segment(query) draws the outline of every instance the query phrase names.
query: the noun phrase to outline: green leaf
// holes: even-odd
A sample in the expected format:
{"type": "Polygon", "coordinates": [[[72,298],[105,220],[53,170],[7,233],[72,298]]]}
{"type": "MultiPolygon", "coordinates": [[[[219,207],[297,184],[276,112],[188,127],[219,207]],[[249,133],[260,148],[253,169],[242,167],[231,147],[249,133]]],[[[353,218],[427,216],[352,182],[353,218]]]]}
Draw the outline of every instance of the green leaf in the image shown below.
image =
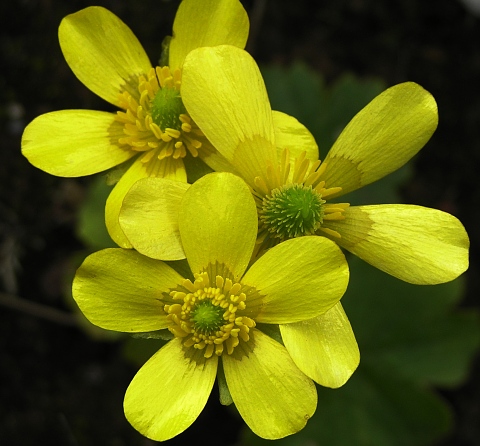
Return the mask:
{"type": "Polygon", "coordinates": [[[95,250],[111,247],[117,247],[110,237],[106,228],[105,221],[105,204],[112,187],[106,184],[104,175],[99,175],[91,182],[87,191],[87,196],[79,212],[78,221],[76,231],[78,236],[83,242],[87,246],[95,250]]]}
{"type": "MultiPolygon", "coordinates": [[[[320,388],[317,411],[304,430],[295,435],[275,442],[281,446],[294,445],[327,444],[331,446],[356,445],[420,445],[429,443],[445,434],[451,425],[449,407],[431,389],[432,385],[452,386],[460,384],[466,377],[473,357],[480,345],[479,315],[476,311],[459,310],[455,307],[463,293],[463,278],[446,284],[431,286],[417,286],[400,281],[376,269],[355,257],[349,257],[351,276],[350,285],[342,301],[357,338],[361,354],[360,366],[346,385],[336,390],[320,388]]],[[[262,445],[268,443],[247,432],[243,445],[262,445]]]]}
{"type": "Polygon", "coordinates": [[[263,67],[261,69],[270,99],[272,109],[282,111],[293,116],[309,129],[315,138],[318,145],[322,160],[340,133],[357,112],[366,105],[376,96],[386,88],[384,82],[377,79],[360,80],[351,75],[344,75],[331,86],[326,86],[322,77],[316,72],[301,62],[296,62],[287,68],[277,66],[263,67]]]}
{"type": "Polygon", "coordinates": [[[363,363],[380,369],[395,370],[397,374],[417,382],[446,386],[459,385],[466,377],[473,356],[480,346],[480,321],[478,312],[471,310],[456,310],[455,305],[463,295],[464,282],[462,277],[454,281],[442,285],[418,286],[403,282],[376,269],[357,258],[349,258],[351,274],[350,286],[342,301],[351,322],[359,344],[363,363]]]}
{"type": "MultiPolygon", "coordinates": [[[[397,446],[426,444],[446,433],[451,423],[451,417],[448,408],[442,400],[429,391],[409,381],[400,379],[394,375],[388,375],[363,367],[356,372],[345,386],[339,389],[318,388],[318,405],[316,413],[308,422],[305,428],[297,434],[272,442],[276,446],[303,446],[318,445],[341,446],[348,445],[363,446],[380,445],[397,446]]],[[[271,441],[261,439],[249,431],[244,434],[242,445],[257,446],[270,445],[271,441]]]]}
{"type": "Polygon", "coordinates": [[[283,340],[281,336],[280,330],[278,325],[274,324],[272,324],[256,323],[256,328],[260,330],[276,341],[282,345],[284,345],[283,340]]]}
{"type": "Polygon", "coordinates": [[[198,157],[194,157],[188,152],[184,159],[184,163],[187,175],[187,179],[188,183],[193,184],[197,180],[203,176],[214,171],[203,161],[198,157]]]}
{"type": "Polygon", "coordinates": [[[318,74],[301,62],[296,62],[288,68],[277,66],[261,67],[261,71],[266,85],[272,109],[284,112],[293,116],[308,128],[318,142],[322,136],[321,113],[325,111],[327,100],[327,92],[323,80],[318,74]]]}
{"type": "Polygon", "coordinates": [[[124,358],[137,366],[141,366],[163,346],[167,341],[160,339],[141,339],[130,336],[125,339],[122,352],[124,358]]]}

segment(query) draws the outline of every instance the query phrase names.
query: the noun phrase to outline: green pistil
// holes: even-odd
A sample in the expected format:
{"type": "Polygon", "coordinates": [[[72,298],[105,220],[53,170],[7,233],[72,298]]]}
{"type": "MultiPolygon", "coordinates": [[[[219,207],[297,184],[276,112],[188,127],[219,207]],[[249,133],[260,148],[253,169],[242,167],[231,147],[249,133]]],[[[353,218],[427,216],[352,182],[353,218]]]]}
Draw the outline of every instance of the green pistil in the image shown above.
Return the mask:
{"type": "Polygon", "coordinates": [[[322,200],[321,195],[315,190],[311,186],[307,187],[301,184],[294,184],[290,185],[286,185],[272,191],[271,195],[265,197],[263,201],[263,206],[260,212],[260,219],[265,226],[274,236],[283,240],[301,236],[313,234],[322,223],[324,214],[323,207],[325,200],[322,200]]]}
{"type": "Polygon", "coordinates": [[[173,88],[164,87],[164,88],[159,89],[152,101],[151,106],[151,113],[153,121],[159,126],[162,131],[164,131],[168,128],[180,130],[182,122],[178,119],[180,114],[185,114],[186,110],[181,99],[179,91],[173,88]]]}
{"type": "Polygon", "coordinates": [[[223,313],[226,311],[222,307],[214,305],[209,301],[201,302],[197,304],[191,314],[195,330],[206,335],[210,335],[220,329],[224,322],[223,313]]]}

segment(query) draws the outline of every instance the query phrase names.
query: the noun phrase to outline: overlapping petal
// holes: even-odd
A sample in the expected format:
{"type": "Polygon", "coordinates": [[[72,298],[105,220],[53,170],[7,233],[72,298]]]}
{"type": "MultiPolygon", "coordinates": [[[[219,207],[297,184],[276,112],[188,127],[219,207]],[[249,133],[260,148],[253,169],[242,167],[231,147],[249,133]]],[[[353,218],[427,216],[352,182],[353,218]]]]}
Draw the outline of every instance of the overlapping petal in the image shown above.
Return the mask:
{"type": "Polygon", "coordinates": [[[169,65],[171,69],[181,68],[187,54],[196,48],[221,45],[226,44],[244,48],[248,37],[249,29],[249,20],[246,12],[239,0],[225,0],[221,1],[215,0],[184,0],[180,4],[176,14],[173,29],[173,36],[170,42],[169,55],[169,65]]]}
{"type": "Polygon", "coordinates": [[[208,264],[223,263],[233,274],[238,279],[246,269],[253,251],[258,228],[256,207],[249,189],[244,181],[235,175],[228,173],[211,173],[198,180],[187,190],[181,203],[179,215],[179,228],[184,251],[193,273],[198,273],[206,268],[208,264]]]}
{"type": "Polygon", "coordinates": [[[138,180],[152,176],[159,177],[186,182],[186,173],[182,159],[175,159],[171,157],[167,157],[162,160],[156,160],[155,163],[143,163],[139,157],[135,161],[122,176],[111,192],[107,200],[105,211],[106,225],[110,236],[120,247],[127,248],[132,248],[132,245],[124,233],[119,222],[119,217],[124,197],[133,185],[138,180]]]}
{"type": "Polygon", "coordinates": [[[255,287],[262,297],[248,299],[247,310],[257,322],[279,324],[297,322],[302,320],[314,318],[328,310],[340,300],[344,293],[348,284],[349,274],[348,266],[344,256],[339,247],[334,243],[323,237],[311,236],[304,236],[283,242],[268,251],[249,268],[242,280],[243,284],[255,287]]]}
{"type": "Polygon", "coordinates": [[[406,82],[389,88],[374,99],[351,120],[330,150],[324,161],[328,166],[323,177],[328,187],[342,187],[342,192],[336,195],[342,195],[373,182],[396,170],[403,165],[423,147],[436,129],[438,121],[437,105],[432,95],[414,82],[406,82]]]}
{"type": "Polygon", "coordinates": [[[272,111],[275,133],[275,142],[277,149],[278,160],[280,159],[283,150],[288,149],[290,154],[290,158],[292,162],[304,152],[307,159],[314,161],[318,160],[319,153],[317,144],[313,136],[308,129],[295,118],[287,114],[277,111],[272,111]]]}
{"type": "Polygon", "coordinates": [[[223,355],[222,358],[227,384],[235,404],[242,417],[253,432],[266,439],[278,439],[297,432],[303,428],[316,409],[317,397],[315,386],[295,365],[284,347],[260,331],[253,328],[249,343],[242,343],[237,347],[232,355],[223,355]]]}
{"type": "Polygon", "coordinates": [[[146,256],[156,259],[167,260],[177,260],[185,258],[178,227],[178,214],[181,201],[190,184],[163,178],[145,178],[136,182],[125,196],[119,217],[120,226],[126,236],[135,249],[146,256]]]}
{"type": "Polygon", "coordinates": [[[415,284],[436,284],[451,281],[464,272],[468,267],[469,238],[461,222],[450,214],[434,209],[411,205],[372,205],[370,206],[356,206],[348,208],[345,214],[345,220],[328,222],[325,226],[341,234],[341,239],[334,239],[343,247],[372,265],[402,280],[415,284]]]}
{"type": "Polygon", "coordinates": [[[200,48],[193,51],[186,58],[183,69],[182,88],[182,100],[191,116],[214,146],[234,167],[251,186],[255,177],[264,173],[269,163],[276,164],[275,134],[271,109],[262,76],[255,62],[247,52],[232,46],[224,45],[211,48],[200,48]]]}
{"type": "Polygon", "coordinates": [[[359,364],[360,355],[357,343],[352,328],[340,302],[329,310],[316,318],[299,322],[293,324],[279,325],[284,344],[295,363],[306,375],[321,385],[326,387],[337,388],[345,384],[359,364]]]}
{"type": "Polygon", "coordinates": [[[113,104],[119,106],[118,96],[123,91],[129,91],[134,97],[138,97],[138,77],[147,73],[152,66],[142,46],[131,30],[114,14],[102,7],[92,6],[65,17],[62,21],[59,28],[59,38],[61,49],[68,64],[79,80],[88,88],[100,97],[113,104]]]}
{"type": "Polygon", "coordinates": [[[129,422],[140,432],[145,436],[156,441],[165,441],[181,433],[193,423],[204,408],[212,389],[216,375],[218,360],[216,356],[206,360],[199,351],[193,351],[194,355],[190,356],[185,354],[181,344],[182,340],[177,338],[169,342],[152,357],[137,373],[128,387],[124,401],[125,414],[129,422]]]}
{"type": "Polygon", "coordinates": [[[78,270],[74,279],[72,290],[73,296],[79,307],[86,317],[94,324],[105,329],[126,332],[146,332],[162,329],[168,326],[166,315],[161,301],[163,292],[167,292],[181,281],[182,277],[165,263],[145,257],[135,251],[125,250],[118,248],[112,248],[96,252],[87,257],[78,270]]]}
{"type": "Polygon", "coordinates": [[[116,122],[114,114],[105,112],[86,110],[64,110],[44,114],[36,118],[25,128],[22,138],[22,153],[33,165],[53,175],[69,177],[85,176],[106,170],[127,160],[133,156],[134,152],[124,150],[118,146],[118,138],[123,136],[123,129],[120,123],[116,122]]]}

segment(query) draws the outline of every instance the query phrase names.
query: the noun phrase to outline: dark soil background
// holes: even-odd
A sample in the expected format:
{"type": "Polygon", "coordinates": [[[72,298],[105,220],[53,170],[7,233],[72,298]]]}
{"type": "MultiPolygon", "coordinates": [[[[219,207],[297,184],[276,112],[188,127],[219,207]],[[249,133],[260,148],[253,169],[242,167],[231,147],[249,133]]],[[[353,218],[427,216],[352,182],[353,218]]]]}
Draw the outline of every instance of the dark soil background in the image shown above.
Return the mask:
{"type": "MultiPolygon", "coordinates": [[[[64,179],[52,177],[32,167],[20,153],[20,139],[24,126],[39,114],[54,110],[77,108],[112,110],[108,105],[85,88],[74,76],[63,59],[57,37],[58,26],[63,16],[93,4],[83,0],[5,0],[0,3],[0,120],[2,140],[0,152],[0,291],[0,369],[0,443],[6,445],[95,445],[114,446],[155,444],[140,435],[125,421],[122,406],[124,392],[137,368],[125,361],[120,343],[93,340],[78,325],[63,295],[69,281],[64,276],[72,269],[72,254],[84,248],[73,230],[89,179],[64,179]]],[[[346,71],[361,77],[380,77],[388,86],[407,80],[418,82],[433,94],[439,105],[440,121],[438,130],[416,161],[414,179],[402,190],[405,202],[442,209],[455,215],[465,224],[471,240],[471,267],[467,274],[467,292],[462,306],[480,308],[480,189],[477,185],[480,169],[480,17],[472,15],[459,0],[420,1],[416,0],[324,0],[316,2],[305,0],[244,0],[252,28],[248,48],[260,64],[277,63],[287,65],[299,58],[321,73],[329,84],[346,71]]],[[[170,32],[178,0],[104,0],[96,3],[108,8],[129,25],[142,43],[153,62],[158,59],[162,38],[170,32]]],[[[460,388],[440,391],[452,405],[456,418],[453,433],[436,445],[480,446],[480,361],[477,357],[468,380],[460,388]]],[[[234,444],[238,439],[240,421],[220,404],[213,394],[206,409],[191,428],[167,444],[177,445],[208,442],[209,446],[234,444]]]]}

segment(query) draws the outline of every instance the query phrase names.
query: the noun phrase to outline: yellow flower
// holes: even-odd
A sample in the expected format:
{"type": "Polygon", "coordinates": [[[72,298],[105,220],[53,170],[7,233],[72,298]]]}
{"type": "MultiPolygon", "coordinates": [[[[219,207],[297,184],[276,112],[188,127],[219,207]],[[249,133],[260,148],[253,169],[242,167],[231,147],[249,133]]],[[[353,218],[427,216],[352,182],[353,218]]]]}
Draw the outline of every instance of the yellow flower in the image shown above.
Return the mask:
{"type": "MultiPolygon", "coordinates": [[[[323,386],[337,388],[345,384],[359,365],[360,354],[351,325],[340,302],[327,312],[310,320],[299,323],[285,324],[280,325],[282,339],[296,365],[309,377],[323,386]],[[303,340],[309,339],[308,346],[303,340]]],[[[161,260],[176,260],[185,258],[178,223],[178,210],[183,196],[191,185],[167,179],[153,178],[144,178],[135,183],[126,195],[119,216],[120,226],[136,250],[149,257],[161,260]]],[[[318,156],[318,148],[311,133],[293,117],[270,109],[268,97],[258,72],[251,85],[251,90],[247,95],[243,89],[239,90],[240,97],[234,99],[239,102],[248,101],[254,113],[252,117],[254,122],[256,113],[269,119],[277,150],[289,147],[292,153],[300,154],[305,152],[311,158],[318,156]]],[[[205,160],[216,170],[225,170],[240,174],[225,157],[216,151],[210,153],[205,160]]],[[[236,118],[220,115],[221,119],[226,119],[224,138],[226,144],[229,140],[229,131],[228,118],[236,118]]],[[[249,129],[237,126],[240,132],[248,133],[249,129]]],[[[238,104],[233,101],[230,106],[237,109],[238,104]]],[[[232,68],[236,67],[236,63],[232,60],[232,68]]]]}
{"type": "Polygon", "coordinates": [[[334,203],[330,200],[373,182],[402,166],[423,147],[435,130],[438,122],[437,108],[434,98],[420,86],[410,81],[388,89],[377,97],[354,117],[341,134],[322,163],[311,152],[299,153],[297,144],[284,141],[284,151],[278,154],[270,107],[261,75],[253,59],[243,50],[226,45],[213,48],[201,48],[190,53],[184,64],[182,91],[184,103],[189,113],[225,160],[250,186],[255,197],[260,220],[259,237],[259,252],[285,239],[311,234],[327,237],[374,266],[402,280],[416,284],[435,284],[453,280],[468,268],[469,239],[463,225],[452,215],[438,210],[412,205],[383,205],[351,206],[347,203],[334,203]],[[211,82],[214,77],[222,82],[211,82]]]}
{"type": "Polygon", "coordinates": [[[186,111],[180,96],[181,68],[185,57],[192,49],[206,45],[228,44],[243,47],[247,41],[249,25],[247,14],[238,0],[184,0],[180,5],[175,18],[168,54],[168,66],[152,67],[144,49],[128,27],[116,15],[101,7],[90,7],[63,18],[59,28],[59,40],[65,59],[78,79],[94,93],[122,110],[115,113],[86,110],[62,110],[41,115],[26,127],[22,139],[22,152],[32,164],[53,175],[72,177],[88,175],[109,169],[131,159],[131,163],[109,196],[106,207],[106,222],[110,235],[118,245],[127,248],[132,247],[118,225],[118,215],[124,195],[137,179],[153,176],[170,178],[186,182],[184,163],[185,156],[206,156],[213,148],[186,111]]]}
{"type": "MultiPolygon", "coordinates": [[[[299,324],[335,309],[347,286],[349,273],[344,256],[336,244],[325,238],[315,237],[296,238],[277,245],[247,269],[256,242],[257,230],[257,210],[249,188],[239,177],[230,173],[212,173],[195,182],[183,196],[179,209],[179,230],[192,276],[186,279],[164,262],[146,257],[132,250],[116,249],[103,250],[89,256],[78,270],[73,283],[73,295],[80,308],[91,322],[106,329],[133,333],[163,330],[173,334],[173,338],[152,357],[137,373],[127,390],[124,403],[126,417],[135,428],[149,438],[162,441],[176,436],[192,424],[204,407],[211,392],[217,372],[224,375],[231,396],[239,412],[250,428],[259,436],[270,439],[280,438],[301,430],[315,411],[317,399],[315,385],[294,363],[286,348],[262,332],[262,324],[299,324]]],[[[310,337],[297,338],[292,348],[308,362],[313,351],[316,358],[321,352],[316,347],[318,333],[312,333],[310,337]]]]}

